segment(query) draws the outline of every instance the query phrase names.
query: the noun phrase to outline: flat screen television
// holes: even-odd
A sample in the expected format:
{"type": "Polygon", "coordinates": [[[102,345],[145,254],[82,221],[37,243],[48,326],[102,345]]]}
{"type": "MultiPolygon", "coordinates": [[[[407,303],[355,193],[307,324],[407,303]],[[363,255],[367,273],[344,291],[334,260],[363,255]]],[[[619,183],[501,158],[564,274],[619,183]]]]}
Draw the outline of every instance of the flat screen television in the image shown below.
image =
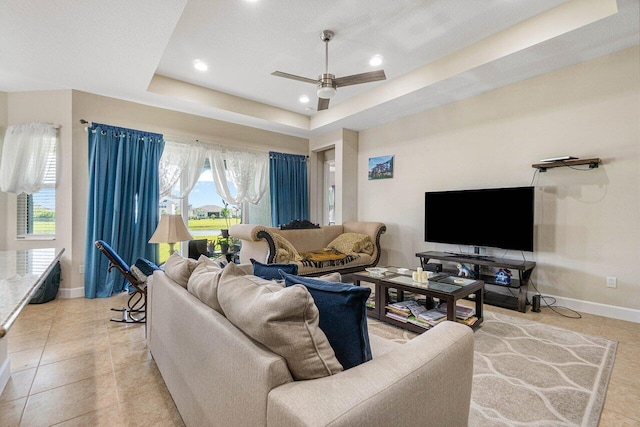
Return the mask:
{"type": "Polygon", "coordinates": [[[533,251],[534,229],[534,187],[513,187],[503,188],[425,192],[425,241],[431,242],[499,248],[509,250],[533,251]]]}

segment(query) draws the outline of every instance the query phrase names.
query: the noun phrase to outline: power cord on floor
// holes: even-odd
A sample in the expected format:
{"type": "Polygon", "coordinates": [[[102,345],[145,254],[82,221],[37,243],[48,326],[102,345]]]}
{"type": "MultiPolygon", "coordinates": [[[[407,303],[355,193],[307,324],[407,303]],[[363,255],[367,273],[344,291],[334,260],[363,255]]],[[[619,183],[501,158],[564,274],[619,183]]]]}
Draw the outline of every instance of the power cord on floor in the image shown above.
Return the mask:
{"type": "Polygon", "coordinates": [[[531,284],[546,306],[554,312],[564,317],[576,319],[582,318],[581,314],[574,310],[567,307],[561,306],[555,306],[556,302],[557,302],[556,298],[542,295],[535,285],[533,279],[529,279],[531,284]],[[560,312],[556,309],[562,309],[574,313],[574,315],[568,315],[560,312]],[[547,302],[547,298],[553,301],[551,303],[547,302]]]}

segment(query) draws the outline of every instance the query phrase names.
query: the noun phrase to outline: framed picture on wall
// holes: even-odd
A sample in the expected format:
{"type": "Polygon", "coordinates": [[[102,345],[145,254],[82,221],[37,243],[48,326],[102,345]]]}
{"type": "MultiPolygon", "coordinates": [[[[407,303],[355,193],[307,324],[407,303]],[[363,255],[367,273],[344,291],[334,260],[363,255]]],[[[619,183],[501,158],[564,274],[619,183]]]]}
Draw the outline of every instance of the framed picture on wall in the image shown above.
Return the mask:
{"type": "Polygon", "coordinates": [[[368,171],[368,179],[371,180],[393,178],[394,164],[394,155],[388,155],[382,156],[369,158],[368,171]]]}

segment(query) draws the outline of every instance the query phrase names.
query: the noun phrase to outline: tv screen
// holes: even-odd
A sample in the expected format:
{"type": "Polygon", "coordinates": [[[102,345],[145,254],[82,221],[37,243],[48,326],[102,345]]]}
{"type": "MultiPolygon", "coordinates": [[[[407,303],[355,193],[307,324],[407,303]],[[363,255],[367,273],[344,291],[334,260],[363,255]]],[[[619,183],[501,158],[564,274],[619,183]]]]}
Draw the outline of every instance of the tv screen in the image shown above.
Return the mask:
{"type": "Polygon", "coordinates": [[[533,251],[534,217],[534,187],[515,187],[507,188],[428,192],[425,193],[425,241],[432,242],[490,247],[513,250],[533,251]]]}

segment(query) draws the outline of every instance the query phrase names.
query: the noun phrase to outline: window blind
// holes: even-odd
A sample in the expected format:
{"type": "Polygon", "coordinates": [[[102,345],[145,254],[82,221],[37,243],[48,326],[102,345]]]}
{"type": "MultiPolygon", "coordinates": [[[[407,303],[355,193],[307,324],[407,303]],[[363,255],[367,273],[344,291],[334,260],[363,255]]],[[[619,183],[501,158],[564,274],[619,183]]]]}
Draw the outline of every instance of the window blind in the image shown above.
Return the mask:
{"type": "Polygon", "coordinates": [[[56,154],[55,151],[49,155],[44,179],[42,187],[38,192],[31,194],[22,193],[17,196],[17,237],[22,239],[32,237],[55,237],[55,216],[56,206],[55,202],[56,170],[56,154]]]}

